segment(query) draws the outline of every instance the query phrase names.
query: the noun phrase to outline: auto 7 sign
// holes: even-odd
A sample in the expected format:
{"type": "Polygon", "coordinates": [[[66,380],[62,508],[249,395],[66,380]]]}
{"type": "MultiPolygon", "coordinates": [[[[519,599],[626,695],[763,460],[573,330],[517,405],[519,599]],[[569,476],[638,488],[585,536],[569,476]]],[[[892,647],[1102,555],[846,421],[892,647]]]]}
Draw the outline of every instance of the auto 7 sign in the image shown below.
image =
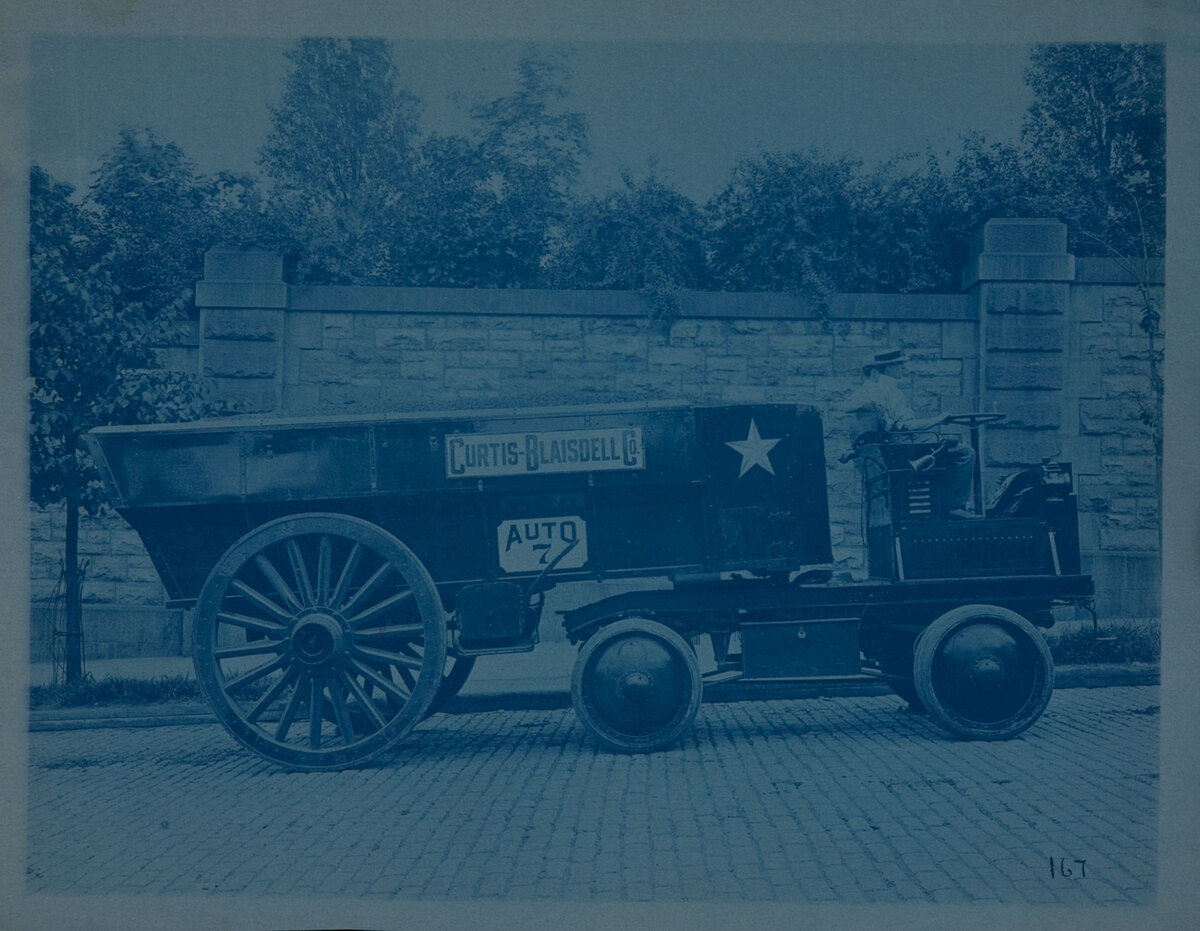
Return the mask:
{"type": "Polygon", "coordinates": [[[497,541],[500,567],[508,573],[541,571],[552,565],[564,569],[584,567],[588,559],[587,546],[586,523],[580,515],[558,517],[506,520],[497,527],[497,541]]]}
{"type": "Polygon", "coordinates": [[[641,427],[618,427],[576,430],[497,434],[450,434],[445,437],[445,465],[447,478],[470,478],[537,474],[640,470],[645,468],[641,427]]]}

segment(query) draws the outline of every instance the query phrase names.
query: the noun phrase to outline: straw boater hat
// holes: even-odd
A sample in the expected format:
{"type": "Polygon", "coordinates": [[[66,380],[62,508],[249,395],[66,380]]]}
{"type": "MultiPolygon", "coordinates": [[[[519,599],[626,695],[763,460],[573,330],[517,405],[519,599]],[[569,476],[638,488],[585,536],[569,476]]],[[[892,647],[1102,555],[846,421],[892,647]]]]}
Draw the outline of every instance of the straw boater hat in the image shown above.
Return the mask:
{"type": "Polygon", "coordinates": [[[863,365],[862,370],[864,375],[868,375],[873,368],[882,368],[888,365],[903,363],[909,360],[902,349],[898,348],[892,348],[876,353],[873,360],[863,365]]]}

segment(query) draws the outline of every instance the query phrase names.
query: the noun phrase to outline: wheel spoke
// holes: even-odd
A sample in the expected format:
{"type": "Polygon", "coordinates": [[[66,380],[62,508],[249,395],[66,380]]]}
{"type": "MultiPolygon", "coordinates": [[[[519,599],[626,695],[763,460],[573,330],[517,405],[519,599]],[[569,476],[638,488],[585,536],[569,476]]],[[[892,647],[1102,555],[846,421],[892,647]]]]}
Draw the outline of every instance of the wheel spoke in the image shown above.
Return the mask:
{"type": "MultiPolygon", "coordinates": [[[[348,620],[348,624],[352,629],[356,629],[414,597],[413,590],[409,589],[390,596],[348,620]]],[[[417,629],[422,629],[419,624],[417,629]]]]}
{"type": "Polygon", "coordinates": [[[258,619],[230,612],[218,612],[217,617],[218,621],[234,625],[272,637],[277,641],[286,633],[286,628],[282,625],[270,621],[258,619]]]}
{"type": "Polygon", "coordinates": [[[330,591],[332,552],[332,539],[326,535],[322,535],[319,542],[317,576],[317,604],[327,607],[330,603],[330,591]]]}
{"type": "Polygon", "coordinates": [[[422,669],[422,661],[406,657],[399,654],[361,645],[355,644],[353,648],[361,657],[374,659],[387,665],[418,670],[422,669]]]}
{"type": "Polygon", "coordinates": [[[243,646],[218,648],[213,651],[214,657],[219,660],[276,652],[282,647],[281,641],[277,640],[266,643],[254,643],[243,646]]]}
{"type": "Polygon", "coordinates": [[[311,688],[309,730],[309,741],[311,749],[320,749],[323,712],[323,691],[324,687],[322,679],[318,675],[313,675],[310,682],[311,688]]]}
{"type": "Polygon", "coordinates": [[[240,687],[263,677],[280,668],[286,661],[285,656],[279,656],[274,660],[238,677],[224,685],[224,691],[228,694],[240,687]]]}
{"type": "Polygon", "coordinates": [[[348,673],[342,670],[341,674],[348,689],[362,707],[367,716],[371,719],[377,730],[381,730],[386,726],[386,722],[379,713],[373,702],[362,686],[348,673]]]}
{"type": "Polygon", "coordinates": [[[289,538],[287,542],[287,550],[294,578],[296,579],[299,598],[302,604],[307,607],[314,603],[313,591],[307,568],[298,544],[295,538],[289,538]]]}
{"type": "Polygon", "coordinates": [[[268,613],[285,622],[291,622],[292,613],[284,609],[267,597],[240,580],[235,579],[231,582],[231,587],[268,613]]]}
{"type": "Polygon", "coordinates": [[[351,660],[352,664],[364,677],[387,695],[391,696],[401,703],[407,702],[412,693],[403,690],[390,679],[380,674],[380,672],[357,660],[351,660]]]}
{"type": "Polygon", "coordinates": [[[297,675],[293,670],[289,670],[264,694],[246,714],[247,721],[256,722],[261,715],[278,697],[297,675]]]}
{"type": "Polygon", "coordinates": [[[344,743],[349,746],[354,741],[354,732],[343,693],[336,682],[331,680],[329,684],[329,690],[334,710],[335,718],[344,743]]]}
{"type": "Polygon", "coordinates": [[[271,562],[260,552],[255,557],[255,563],[274,588],[279,595],[294,612],[301,610],[302,606],[296,595],[287,584],[271,562]]]}
{"type": "Polygon", "coordinates": [[[361,560],[363,549],[360,543],[355,542],[340,575],[334,591],[329,600],[329,606],[336,609],[342,604],[361,560]]]}
{"type": "Polygon", "coordinates": [[[356,639],[366,637],[388,637],[404,635],[414,638],[420,637],[424,632],[424,626],[420,624],[409,624],[405,625],[395,625],[380,627],[373,627],[355,631],[356,639]]]}
{"type": "Polygon", "coordinates": [[[305,673],[301,673],[297,681],[294,689],[281,717],[275,736],[276,741],[284,741],[309,685],[309,676],[305,673]]]}
{"type": "Polygon", "coordinates": [[[385,562],[350,599],[340,610],[342,614],[347,615],[352,614],[360,602],[364,601],[379,585],[391,570],[391,566],[385,562]]]}

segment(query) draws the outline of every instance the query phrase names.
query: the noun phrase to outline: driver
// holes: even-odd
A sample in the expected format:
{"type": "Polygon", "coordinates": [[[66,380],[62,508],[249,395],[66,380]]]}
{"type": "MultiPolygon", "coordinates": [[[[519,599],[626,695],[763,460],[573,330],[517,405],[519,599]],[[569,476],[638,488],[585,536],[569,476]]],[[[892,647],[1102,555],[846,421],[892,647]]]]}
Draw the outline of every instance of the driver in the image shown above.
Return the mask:
{"type": "MultiPolygon", "coordinates": [[[[944,423],[950,415],[945,414],[926,418],[916,417],[899,382],[905,375],[907,358],[902,349],[894,348],[877,353],[862,369],[866,380],[848,397],[843,410],[858,414],[859,433],[890,433],[923,431],[944,423]]],[[[967,518],[978,516],[970,509],[975,455],[971,447],[949,439],[936,454],[936,462],[946,470],[946,488],[952,517],[967,518]]]]}

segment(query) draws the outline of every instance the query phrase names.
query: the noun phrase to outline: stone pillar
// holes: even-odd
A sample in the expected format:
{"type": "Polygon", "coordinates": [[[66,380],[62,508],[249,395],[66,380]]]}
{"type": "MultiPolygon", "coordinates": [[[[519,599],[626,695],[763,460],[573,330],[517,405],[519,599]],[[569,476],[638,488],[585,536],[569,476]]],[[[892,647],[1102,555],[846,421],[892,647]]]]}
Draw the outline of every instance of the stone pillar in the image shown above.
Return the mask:
{"type": "Polygon", "coordinates": [[[232,403],[239,412],[263,412],[281,409],[283,403],[285,312],[288,301],[288,286],[284,281],[282,256],[271,252],[221,246],[210,249],[205,256],[205,277],[196,285],[196,304],[199,310],[199,367],[212,399],[232,403]]]}
{"type": "Polygon", "coordinates": [[[1071,413],[1078,405],[1071,365],[1071,284],[1075,276],[1075,258],[1067,252],[1067,228],[1054,219],[991,219],[973,235],[971,256],[963,275],[963,289],[978,296],[980,375],[975,409],[1007,413],[1007,420],[987,427],[982,459],[986,502],[997,478],[1019,466],[1037,463],[1047,456],[1072,460],[1079,452],[1077,418],[1071,413]]]}

